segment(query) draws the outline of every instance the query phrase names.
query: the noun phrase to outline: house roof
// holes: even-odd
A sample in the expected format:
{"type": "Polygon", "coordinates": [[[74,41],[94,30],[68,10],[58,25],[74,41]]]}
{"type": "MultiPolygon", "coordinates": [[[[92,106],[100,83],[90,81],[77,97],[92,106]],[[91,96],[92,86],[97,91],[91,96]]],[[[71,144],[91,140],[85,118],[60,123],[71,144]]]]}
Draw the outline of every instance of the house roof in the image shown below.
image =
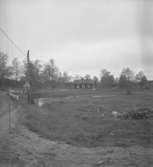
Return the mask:
{"type": "Polygon", "coordinates": [[[87,84],[93,84],[95,82],[91,79],[82,79],[78,80],[74,80],[73,83],[78,84],[84,84],[82,83],[87,84]]]}

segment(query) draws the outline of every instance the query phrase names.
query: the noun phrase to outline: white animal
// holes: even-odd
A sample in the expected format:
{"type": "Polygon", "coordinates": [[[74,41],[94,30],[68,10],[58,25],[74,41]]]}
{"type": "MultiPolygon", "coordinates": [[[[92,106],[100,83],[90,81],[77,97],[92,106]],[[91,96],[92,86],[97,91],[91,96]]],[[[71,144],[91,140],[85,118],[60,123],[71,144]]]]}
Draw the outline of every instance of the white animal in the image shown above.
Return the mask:
{"type": "Polygon", "coordinates": [[[112,113],[113,117],[118,118],[120,115],[120,113],[116,111],[112,111],[112,113]]]}

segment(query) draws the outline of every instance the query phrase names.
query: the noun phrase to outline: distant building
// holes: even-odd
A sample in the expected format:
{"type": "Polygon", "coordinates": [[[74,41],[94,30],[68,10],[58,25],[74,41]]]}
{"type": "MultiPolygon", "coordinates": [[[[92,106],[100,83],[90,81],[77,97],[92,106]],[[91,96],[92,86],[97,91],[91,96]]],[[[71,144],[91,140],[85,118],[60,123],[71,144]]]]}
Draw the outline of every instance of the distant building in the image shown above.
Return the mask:
{"type": "Polygon", "coordinates": [[[82,88],[87,89],[91,89],[95,88],[95,84],[93,80],[89,79],[80,79],[78,80],[74,80],[73,83],[73,87],[76,89],[81,89],[82,88]]]}
{"type": "Polygon", "coordinates": [[[148,80],[148,85],[147,86],[152,88],[153,86],[153,80],[148,80]]]}

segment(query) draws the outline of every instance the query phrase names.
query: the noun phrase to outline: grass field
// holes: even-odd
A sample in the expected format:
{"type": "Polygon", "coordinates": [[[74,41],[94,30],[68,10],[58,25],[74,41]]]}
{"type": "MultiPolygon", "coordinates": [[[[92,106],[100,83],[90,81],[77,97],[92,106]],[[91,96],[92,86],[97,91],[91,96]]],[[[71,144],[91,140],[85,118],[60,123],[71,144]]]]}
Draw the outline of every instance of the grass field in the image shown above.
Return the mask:
{"type": "MultiPolygon", "coordinates": [[[[81,146],[89,147],[104,146],[123,146],[125,147],[133,145],[137,145],[148,146],[153,145],[153,119],[139,120],[123,120],[117,119],[112,116],[112,111],[116,111],[121,113],[135,110],[141,108],[145,107],[149,108],[153,108],[153,92],[149,90],[143,91],[134,91],[132,95],[125,95],[124,91],[118,90],[103,90],[99,91],[87,90],[70,90],[58,91],[51,92],[52,98],[48,99],[45,104],[41,108],[33,106],[24,107],[25,112],[24,122],[29,129],[37,133],[41,136],[54,140],[63,142],[74,145],[81,146]]],[[[46,93],[42,93],[43,98],[46,93]]],[[[49,97],[49,92],[46,96],[49,97]]]]}

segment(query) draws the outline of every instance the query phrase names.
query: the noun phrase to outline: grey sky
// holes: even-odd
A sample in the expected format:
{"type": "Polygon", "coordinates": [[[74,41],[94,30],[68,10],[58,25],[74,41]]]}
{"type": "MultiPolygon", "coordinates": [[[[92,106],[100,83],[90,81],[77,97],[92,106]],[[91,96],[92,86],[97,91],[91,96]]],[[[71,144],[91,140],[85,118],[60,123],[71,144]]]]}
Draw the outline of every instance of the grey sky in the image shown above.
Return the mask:
{"type": "MultiPolygon", "coordinates": [[[[151,67],[153,65],[152,48],[153,44],[152,35],[153,27],[152,23],[153,7],[151,0],[12,0],[0,0],[0,25],[16,42],[25,52],[30,49],[32,59],[39,59],[44,62],[52,58],[53,58],[61,70],[69,72],[71,74],[79,74],[84,75],[87,73],[94,75],[99,75],[101,69],[106,68],[116,75],[120,72],[122,68],[128,66],[132,68],[136,71],[143,69],[150,78],[152,77],[151,72],[152,72],[151,67]]],[[[13,48],[0,32],[0,50],[8,53],[10,57],[20,56],[21,60],[24,58],[21,54],[13,48]]]]}

